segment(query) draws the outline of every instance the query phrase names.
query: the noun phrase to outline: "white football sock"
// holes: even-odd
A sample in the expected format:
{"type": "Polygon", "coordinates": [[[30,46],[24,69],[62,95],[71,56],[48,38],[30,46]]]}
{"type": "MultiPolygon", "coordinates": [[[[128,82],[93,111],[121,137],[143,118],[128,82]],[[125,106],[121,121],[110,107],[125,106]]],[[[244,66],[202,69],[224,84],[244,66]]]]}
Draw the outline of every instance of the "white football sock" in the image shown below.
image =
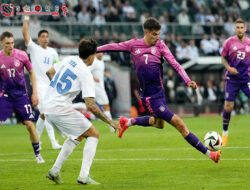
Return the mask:
{"type": "Polygon", "coordinates": [[[67,159],[74,149],[80,142],[78,141],[67,138],[64,143],[60,152],[52,168],[52,171],[56,174],[58,174],[59,173],[62,166],[66,159],[67,159]]]}
{"type": "Polygon", "coordinates": [[[90,169],[91,166],[95,155],[98,142],[98,138],[94,137],[88,137],[85,143],[85,145],[83,151],[83,157],[81,170],[79,176],[80,178],[84,178],[88,177],[90,169]]]}
{"type": "Polygon", "coordinates": [[[211,158],[210,153],[210,151],[208,149],[207,152],[205,154],[210,158],[211,158]]]}
{"type": "Polygon", "coordinates": [[[55,138],[54,129],[50,123],[45,119],[45,126],[49,137],[51,142],[52,146],[56,144],[57,144],[57,142],[55,138]]]}
{"type": "MultiPolygon", "coordinates": [[[[112,116],[110,111],[104,111],[104,113],[108,118],[112,120],[112,116]]],[[[115,132],[115,129],[111,126],[110,125],[110,130],[111,132],[115,132]]]]}
{"type": "Polygon", "coordinates": [[[223,135],[229,136],[228,135],[228,129],[227,131],[223,130],[223,135]]]}
{"type": "Polygon", "coordinates": [[[38,138],[40,139],[42,132],[43,132],[45,120],[44,120],[39,117],[36,124],[36,130],[38,134],[38,138]]]}
{"type": "Polygon", "coordinates": [[[132,125],[131,120],[132,119],[128,119],[127,126],[131,126],[132,125]]]}

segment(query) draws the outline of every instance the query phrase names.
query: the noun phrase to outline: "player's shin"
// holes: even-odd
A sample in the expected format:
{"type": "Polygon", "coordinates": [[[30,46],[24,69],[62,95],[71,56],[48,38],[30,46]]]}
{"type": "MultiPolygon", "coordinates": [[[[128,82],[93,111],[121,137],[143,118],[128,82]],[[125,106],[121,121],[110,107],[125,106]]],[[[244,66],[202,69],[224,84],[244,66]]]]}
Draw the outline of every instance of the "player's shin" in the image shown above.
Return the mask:
{"type": "Polygon", "coordinates": [[[51,170],[54,174],[58,174],[59,173],[62,166],[66,159],[67,159],[74,149],[80,142],[75,140],[73,140],[69,138],[67,138],[63,145],[61,150],[51,170]]]}
{"type": "Polygon", "coordinates": [[[96,150],[98,143],[98,138],[94,137],[88,137],[85,143],[84,149],[83,152],[83,157],[81,170],[79,175],[79,179],[83,179],[89,176],[90,167],[91,167],[96,151],[96,150]]]}
{"type": "Polygon", "coordinates": [[[40,138],[44,128],[45,120],[44,120],[39,117],[36,124],[36,130],[38,134],[39,140],[40,138]]]}
{"type": "Polygon", "coordinates": [[[148,126],[152,126],[150,123],[150,117],[152,116],[142,116],[144,117],[139,117],[128,119],[128,123],[127,125],[129,126],[134,125],[138,125],[147,127],[148,126]]]}
{"type": "Polygon", "coordinates": [[[226,110],[223,110],[223,130],[226,134],[228,130],[228,126],[230,121],[231,116],[231,112],[227,112],[226,110]]]}
{"type": "Polygon", "coordinates": [[[207,150],[207,149],[198,138],[199,137],[195,136],[192,132],[189,132],[189,133],[185,138],[186,141],[195,148],[199,151],[203,153],[204,154],[206,154],[207,150]]]}

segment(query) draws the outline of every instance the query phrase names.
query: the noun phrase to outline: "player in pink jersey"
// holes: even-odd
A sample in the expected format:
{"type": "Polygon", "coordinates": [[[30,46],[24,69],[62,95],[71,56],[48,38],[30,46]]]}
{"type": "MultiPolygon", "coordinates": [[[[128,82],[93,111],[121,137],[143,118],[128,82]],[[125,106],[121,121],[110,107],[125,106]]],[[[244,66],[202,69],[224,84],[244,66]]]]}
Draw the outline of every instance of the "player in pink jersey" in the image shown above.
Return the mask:
{"type": "Polygon", "coordinates": [[[130,126],[136,125],[145,126],[153,126],[157,128],[164,128],[164,121],[166,121],[177,129],[187,141],[191,145],[217,163],[220,158],[220,151],[216,152],[210,152],[194,134],[189,131],[182,119],[170,111],[167,106],[162,80],[163,72],[162,65],[165,59],[176,70],[186,84],[187,85],[193,88],[197,88],[196,82],[190,80],[184,69],[181,66],[176,60],[168,48],[161,39],[159,41],[159,36],[161,27],[160,23],[154,18],[150,17],[144,22],[144,38],[138,39],[134,39],[116,44],[115,43],[102,46],[97,49],[97,52],[114,51],[126,51],[131,53],[134,63],[136,72],[140,85],[140,96],[144,105],[148,109],[152,116],[147,116],[127,119],[129,118],[120,117],[120,124],[122,128],[119,133],[119,137],[122,137],[124,131],[130,126]]]}
{"type": "Polygon", "coordinates": [[[32,104],[37,106],[38,102],[37,91],[36,86],[35,75],[28,57],[25,52],[14,48],[14,38],[12,33],[8,32],[3,32],[0,39],[3,49],[0,53],[0,116],[0,126],[3,120],[4,121],[11,116],[14,111],[18,112],[21,116],[24,124],[30,134],[30,137],[36,158],[37,163],[43,163],[44,161],[40,154],[39,143],[38,136],[34,125],[32,121],[34,120],[33,112],[30,103],[27,92],[25,80],[24,75],[24,66],[28,70],[31,82],[32,82],[32,104]]]}
{"type": "Polygon", "coordinates": [[[222,133],[223,146],[226,146],[227,142],[228,132],[228,126],[230,121],[231,113],[233,109],[236,96],[241,89],[250,99],[250,38],[246,37],[245,33],[247,29],[245,23],[242,19],[237,19],[235,23],[235,31],[236,35],[229,38],[225,41],[222,52],[222,62],[226,70],[225,77],[226,75],[225,99],[223,114],[223,135],[222,133]]]}

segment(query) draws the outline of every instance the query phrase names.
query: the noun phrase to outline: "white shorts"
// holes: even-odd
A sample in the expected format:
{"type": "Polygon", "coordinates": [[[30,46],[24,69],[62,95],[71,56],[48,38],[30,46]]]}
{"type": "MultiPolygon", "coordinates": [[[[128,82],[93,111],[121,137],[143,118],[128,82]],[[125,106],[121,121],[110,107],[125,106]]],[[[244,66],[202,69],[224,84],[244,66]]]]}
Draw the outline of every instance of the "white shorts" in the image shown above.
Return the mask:
{"type": "Polygon", "coordinates": [[[95,90],[95,96],[96,94],[95,100],[98,104],[102,105],[106,105],[110,103],[109,102],[107,94],[104,88],[96,87],[95,90]]]}
{"type": "Polygon", "coordinates": [[[83,115],[78,111],[74,110],[74,111],[66,113],[54,114],[45,114],[46,119],[54,128],[60,135],[69,137],[70,139],[74,140],[77,138],[89,129],[92,125],[92,123],[83,115]]]}

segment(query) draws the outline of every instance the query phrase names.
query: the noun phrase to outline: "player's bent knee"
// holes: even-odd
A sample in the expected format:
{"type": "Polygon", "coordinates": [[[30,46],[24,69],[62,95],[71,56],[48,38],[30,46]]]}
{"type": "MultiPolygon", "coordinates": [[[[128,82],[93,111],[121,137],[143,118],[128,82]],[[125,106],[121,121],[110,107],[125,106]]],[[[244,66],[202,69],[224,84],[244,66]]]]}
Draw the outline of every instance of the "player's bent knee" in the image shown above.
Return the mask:
{"type": "Polygon", "coordinates": [[[40,116],[39,117],[43,120],[45,120],[45,115],[44,114],[40,114],[40,116]]]}
{"type": "Polygon", "coordinates": [[[155,127],[159,129],[163,129],[164,127],[164,120],[163,120],[159,118],[155,118],[154,128],[155,127]]]}
{"type": "Polygon", "coordinates": [[[184,137],[188,135],[189,132],[185,124],[182,119],[175,115],[174,115],[170,122],[184,137]]]}
{"type": "Polygon", "coordinates": [[[231,102],[225,101],[224,108],[226,112],[232,112],[234,106],[234,102],[231,102]]]}
{"type": "Polygon", "coordinates": [[[99,138],[99,133],[97,129],[93,126],[92,126],[82,135],[81,136],[86,138],[89,137],[94,137],[99,138]]]}
{"type": "Polygon", "coordinates": [[[155,124],[156,118],[152,117],[150,117],[149,120],[149,125],[154,126],[155,124]]]}

